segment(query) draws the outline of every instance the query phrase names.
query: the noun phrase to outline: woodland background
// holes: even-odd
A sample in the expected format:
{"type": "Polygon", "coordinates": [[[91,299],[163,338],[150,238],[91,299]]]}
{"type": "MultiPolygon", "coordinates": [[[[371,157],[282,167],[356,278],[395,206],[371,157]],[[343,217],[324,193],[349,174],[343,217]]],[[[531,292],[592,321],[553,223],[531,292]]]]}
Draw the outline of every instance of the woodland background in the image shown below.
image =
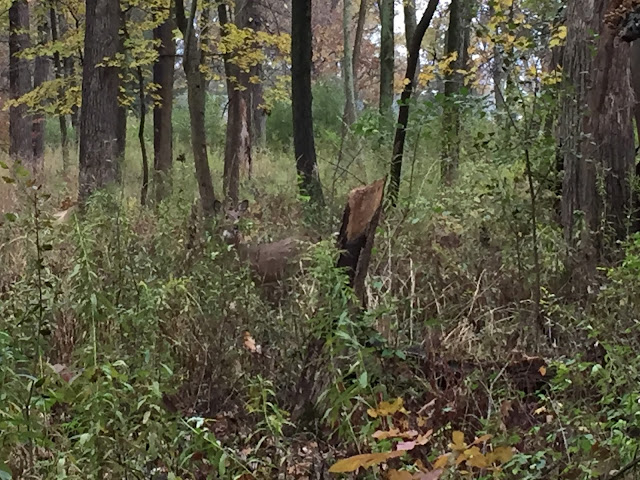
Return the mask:
{"type": "Polygon", "coordinates": [[[640,3],[636,0],[289,0],[192,0],[0,0],[0,479],[127,478],[252,478],[525,479],[631,479],[637,476],[640,405],[639,378],[640,250],[636,150],[640,113],[640,3]],[[274,281],[267,281],[266,269],[282,264],[288,269],[274,281]]]}

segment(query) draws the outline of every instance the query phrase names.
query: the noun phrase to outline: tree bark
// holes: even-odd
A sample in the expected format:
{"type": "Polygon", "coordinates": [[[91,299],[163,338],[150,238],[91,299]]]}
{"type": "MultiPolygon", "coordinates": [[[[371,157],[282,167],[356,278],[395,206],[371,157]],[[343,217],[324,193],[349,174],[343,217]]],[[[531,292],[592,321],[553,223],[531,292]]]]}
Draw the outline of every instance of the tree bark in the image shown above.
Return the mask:
{"type": "MultiPolygon", "coordinates": [[[[63,113],[59,113],[58,116],[61,139],[62,156],[63,164],[63,170],[66,172],[69,167],[69,158],[68,135],[67,122],[66,117],[63,113]]],[[[51,6],[49,13],[50,26],[51,30],[51,38],[53,42],[57,42],[58,38],[58,26],[56,10],[54,6],[51,6]]],[[[55,51],[53,55],[55,78],[60,81],[64,76],[64,73],[59,52],[55,51]]],[[[58,100],[61,105],[64,101],[64,94],[62,90],[58,90],[58,100]]]]}
{"type": "MultiPolygon", "coordinates": [[[[504,110],[503,86],[504,74],[504,64],[500,47],[496,44],[493,48],[493,62],[491,70],[494,89],[494,99],[497,110],[502,111],[504,110]]],[[[495,8],[493,2],[490,2],[489,7],[489,14],[491,18],[495,15],[495,8]]]]}
{"type": "Polygon", "coordinates": [[[317,165],[313,129],[311,80],[312,52],[311,8],[311,0],[294,0],[292,7],[292,33],[291,37],[292,85],[292,109],[294,144],[294,148],[300,191],[303,196],[308,196],[316,206],[324,206],[324,199],[317,165]]]}
{"type": "MultiPolygon", "coordinates": [[[[264,106],[264,101],[263,66],[260,62],[250,68],[249,76],[259,80],[256,82],[250,82],[247,86],[246,98],[248,111],[250,116],[249,121],[251,138],[250,139],[252,148],[263,146],[266,141],[266,125],[267,113],[264,106]]],[[[246,26],[250,28],[255,32],[263,31],[263,23],[262,14],[257,0],[247,0],[244,4],[245,11],[244,15],[246,26]]]]}
{"type": "MultiPolygon", "coordinates": [[[[30,47],[29,32],[29,8],[26,0],[14,0],[9,10],[9,51],[10,55],[9,76],[10,91],[12,100],[19,98],[31,90],[32,82],[29,66],[29,60],[17,57],[26,49],[30,47]]],[[[28,112],[27,105],[11,106],[9,113],[10,122],[9,127],[10,146],[9,153],[14,160],[19,160],[33,171],[37,170],[34,162],[32,136],[32,117],[28,112]]]]}
{"type": "Polygon", "coordinates": [[[445,184],[450,185],[454,178],[458,168],[460,152],[459,134],[460,126],[460,114],[459,107],[454,98],[459,92],[462,86],[463,79],[459,71],[462,67],[462,60],[463,54],[462,49],[464,42],[463,13],[465,0],[452,0],[450,6],[450,14],[445,53],[446,58],[456,56],[455,60],[451,62],[449,72],[446,76],[444,89],[445,101],[442,122],[443,143],[442,160],[442,177],[445,184]]]}
{"type": "MultiPolygon", "coordinates": [[[[124,160],[126,148],[127,120],[127,107],[123,104],[119,102],[118,106],[117,135],[117,154],[120,162],[124,160]]],[[[124,32],[119,35],[119,42],[118,49],[120,54],[127,56],[127,52],[124,45],[125,39],[125,34],[124,32]]],[[[125,11],[120,13],[120,28],[123,29],[127,20],[125,11]]],[[[121,90],[126,90],[126,85],[124,78],[120,78],[119,95],[121,90]]]]}
{"type": "Polygon", "coordinates": [[[602,21],[610,1],[604,0],[573,0],[568,4],[567,19],[567,40],[563,62],[567,86],[573,93],[564,97],[558,128],[560,151],[563,158],[564,171],[561,215],[566,239],[574,252],[568,265],[574,288],[583,293],[594,275],[599,261],[609,256],[617,240],[623,239],[629,231],[630,223],[627,214],[632,196],[630,182],[634,167],[634,143],[632,117],[633,98],[629,77],[629,46],[616,37],[616,33],[602,21]]]}
{"type": "MultiPolygon", "coordinates": [[[[248,73],[239,68],[232,60],[232,56],[238,52],[224,54],[224,59],[228,100],[228,114],[225,147],[223,185],[224,195],[235,205],[239,199],[240,170],[241,165],[250,176],[251,169],[251,154],[250,115],[247,102],[249,81],[248,73]]],[[[248,5],[253,0],[245,0],[237,3],[236,22],[238,28],[245,28],[248,24],[248,5]]],[[[228,19],[226,3],[220,3],[217,8],[223,37],[227,35],[228,19]]]]}
{"type": "MultiPolygon", "coordinates": [[[[416,11],[415,0],[403,0],[403,7],[405,27],[405,39],[407,51],[411,48],[411,41],[416,29],[417,24],[416,15],[416,11]]],[[[418,57],[418,62],[416,68],[416,78],[414,78],[414,86],[417,86],[417,76],[420,71],[420,62],[418,57]]]]}
{"type": "Polygon", "coordinates": [[[79,202],[83,204],[95,190],[106,186],[119,180],[119,162],[117,142],[119,69],[115,66],[97,66],[107,58],[112,59],[117,55],[119,42],[120,9],[119,0],[86,0],[86,21],[82,92],[82,107],[80,117],[79,191],[79,202]]]}
{"type": "Polygon", "coordinates": [[[394,91],[394,33],[393,29],[394,19],[394,0],[379,0],[379,6],[381,26],[380,53],[380,76],[379,99],[379,109],[384,123],[390,124],[390,121],[386,122],[392,113],[394,91]]]}
{"type": "Polygon", "coordinates": [[[412,42],[408,54],[409,55],[405,77],[405,85],[401,95],[399,112],[393,147],[388,195],[391,205],[395,207],[398,198],[402,167],[404,146],[409,116],[409,101],[413,91],[414,82],[422,40],[437,8],[439,0],[430,0],[412,38],[412,42]]]}
{"type": "MultiPolygon", "coordinates": [[[[363,36],[368,4],[367,5],[367,0],[361,0],[360,3],[354,41],[352,60],[354,86],[357,84],[358,76],[358,70],[363,36]]],[[[354,95],[355,103],[358,99],[357,89],[354,87],[354,95]]]]}
{"type": "Polygon", "coordinates": [[[350,24],[351,22],[351,0],[343,0],[343,54],[342,71],[345,94],[345,103],[343,119],[345,126],[350,126],[356,120],[355,94],[353,70],[353,65],[350,24]]]}
{"type": "Polygon", "coordinates": [[[153,81],[159,87],[156,93],[159,98],[159,103],[154,106],[153,116],[154,132],[154,182],[156,203],[160,203],[171,191],[171,171],[173,163],[173,141],[172,118],[175,48],[173,37],[173,21],[170,13],[168,18],[160,25],[154,29],[154,39],[159,41],[158,50],[158,59],[153,67],[153,81]]]}
{"type": "MultiPolygon", "coordinates": [[[[44,162],[44,146],[45,114],[40,112],[33,115],[33,121],[32,134],[34,163],[40,168],[44,162]]],[[[43,84],[47,79],[49,61],[47,56],[39,55],[35,60],[34,64],[33,83],[35,88],[43,84]]],[[[47,41],[47,36],[48,26],[44,21],[38,28],[38,40],[41,46],[47,41]]]]}
{"type": "Polygon", "coordinates": [[[187,90],[191,127],[191,139],[198,185],[203,211],[208,216],[213,216],[214,210],[215,196],[208,159],[205,122],[205,110],[206,96],[204,75],[200,70],[202,59],[202,53],[194,28],[194,21],[197,3],[192,1],[190,17],[185,16],[184,4],[182,0],[176,0],[175,6],[176,16],[176,22],[185,39],[185,54],[183,65],[187,81],[187,90]]]}

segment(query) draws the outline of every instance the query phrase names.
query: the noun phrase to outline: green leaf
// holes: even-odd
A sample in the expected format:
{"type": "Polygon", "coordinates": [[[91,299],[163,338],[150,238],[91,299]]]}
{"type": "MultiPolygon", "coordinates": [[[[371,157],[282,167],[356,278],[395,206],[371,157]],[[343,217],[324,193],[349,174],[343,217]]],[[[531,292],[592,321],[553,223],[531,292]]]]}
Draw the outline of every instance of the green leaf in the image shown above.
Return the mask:
{"type": "Polygon", "coordinates": [[[359,383],[361,388],[365,388],[368,384],[368,375],[367,371],[365,371],[360,375],[359,379],[359,383]]]}
{"type": "Polygon", "coordinates": [[[8,466],[3,462],[0,462],[0,480],[12,480],[12,473],[8,466]]]}
{"type": "Polygon", "coordinates": [[[6,219],[10,222],[14,222],[17,220],[17,216],[16,214],[11,212],[8,212],[4,214],[6,219]]]}
{"type": "Polygon", "coordinates": [[[16,181],[12,178],[7,176],[2,176],[2,180],[3,179],[5,183],[10,184],[16,183],[14,182],[16,181]]]}

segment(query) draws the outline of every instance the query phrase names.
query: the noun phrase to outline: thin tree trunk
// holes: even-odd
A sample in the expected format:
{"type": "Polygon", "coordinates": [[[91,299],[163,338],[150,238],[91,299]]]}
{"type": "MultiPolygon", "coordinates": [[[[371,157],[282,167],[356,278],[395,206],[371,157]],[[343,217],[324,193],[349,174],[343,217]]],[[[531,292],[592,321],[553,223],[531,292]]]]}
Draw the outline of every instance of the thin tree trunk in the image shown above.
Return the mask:
{"type": "MultiPolygon", "coordinates": [[[[493,48],[493,64],[491,69],[494,88],[494,99],[497,110],[502,112],[504,109],[504,102],[503,93],[504,91],[502,87],[504,78],[504,64],[501,51],[499,46],[496,43],[493,48]]],[[[489,2],[489,14],[491,18],[495,15],[495,11],[494,2],[489,2]]]]}
{"type": "Polygon", "coordinates": [[[379,100],[379,110],[385,124],[391,124],[390,118],[392,111],[394,92],[394,26],[394,0],[379,0],[379,6],[381,26],[380,53],[380,77],[379,100]]]}
{"type": "MultiPolygon", "coordinates": [[[[127,107],[123,104],[119,102],[118,110],[117,131],[117,154],[120,161],[124,160],[126,148],[127,120],[127,107]]],[[[118,47],[119,53],[126,56],[127,52],[124,45],[125,39],[125,33],[119,34],[119,42],[118,47]]],[[[126,26],[126,12],[121,12],[120,17],[120,27],[122,28],[126,26]]],[[[126,89],[126,85],[123,78],[120,78],[120,90],[126,89]]]]}
{"type": "Polygon", "coordinates": [[[173,40],[173,22],[170,11],[168,18],[160,25],[154,29],[154,39],[160,42],[158,49],[158,59],[153,68],[153,81],[159,87],[156,93],[161,103],[155,105],[153,113],[154,133],[154,181],[156,202],[160,203],[169,194],[171,187],[171,172],[173,161],[173,141],[172,118],[173,95],[175,51],[175,44],[173,40]]]}
{"type": "Polygon", "coordinates": [[[311,79],[312,55],[311,0],[294,0],[292,6],[292,33],[291,37],[292,85],[292,109],[294,144],[294,148],[300,191],[303,196],[308,196],[316,206],[324,206],[324,199],[317,165],[313,129],[311,79]]]}
{"type": "MultiPolygon", "coordinates": [[[[33,117],[33,123],[32,132],[34,163],[40,167],[44,164],[44,149],[45,115],[42,113],[36,113],[33,117]]],[[[33,78],[34,88],[38,87],[46,81],[48,72],[48,57],[40,55],[35,60],[33,78]]],[[[38,26],[38,33],[40,46],[46,43],[48,27],[46,23],[44,22],[38,26]]]]}
{"type": "Polygon", "coordinates": [[[140,110],[140,120],[138,134],[139,143],[141,151],[142,163],[142,176],[143,174],[141,189],[140,200],[141,206],[146,206],[147,202],[147,198],[149,181],[149,167],[145,140],[144,136],[145,132],[146,113],[147,113],[145,101],[144,88],[144,79],[141,66],[137,66],[138,83],[140,110]]]}
{"type": "Polygon", "coordinates": [[[450,73],[446,76],[444,89],[445,97],[445,102],[442,120],[443,147],[442,154],[442,177],[446,185],[451,185],[459,166],[460,148],[459,134],[460,126],[460,109],[454,97],[459,93],[463,79],[459,71],[462,67],[462,47],[464,42],[463,23],[463,12],[465,0],[452,0],[450,6],[450,14],[445,53],[445,58],[456,57],[450,64],[450,73]]]}
{"type": "MultiPolygon", "coordinates": [[[[16,100],[31,90],[32,82],[28,59],[18,57],[25,49],[31,47],[28,33],[29,27],[29,8],[26,0],[14,0],[9,10],[9,79],[11,98],[16,100]]],[[[34,162],[32,136],[32,117],[28,112],[28,108],[25,104],[11,107],[9,111],[9,129],[10,145],[9,152],[12,158],[20,161],[33,171],[37,170],[34,162]]]]}
{"type": "Polygon", "coordinates": [[[204,76],[200,69],[202,54],[194,28],[194,20],[197,5],[195,1],[192,2],[190,15],[187,19],[185,15],[183,0],[176,0],[175,9],[177,24],[182,32],[185,39],[185,56],[183,62],[187,83],[187,89],[191,126],[191,137],[196,173],[203,211],[206,215],[210,216],[214,214],[215,195],[208,160],[205,121],[205,110],[206,96],[204,76]]]}
{"type": "Polygon", "coordinates": [[[351,0],[343,0],[343,46],[344,53],[343,55],[342,70],[345,94],[345,103],[343,119],[345,126],[350,126],[356,120],[353,68],[353,64],[350,26],[351,20],[351,0]]]}
{"type": "MultiPolygon", "coordinates": [[[[58,116],[61,139],[62,156],[63,164],[63,169],[66,173],[69,167],[69,157],[68,134],[66,116],[60,112],[58,116]]],[[[49,17],[51,30],[51,38],[53,42],[58,42],[58,37],[57,14],[54,6],[51,6],[49,13],[49,17]]],[[[60,81],[63,78],[64,74],[59,52],[55,51],[53,55],[55,78],[60,81]]],[[[64,101],[64,93],[61,88],[58,92],[58,101],[61,105],[64,101]]]]}
{"type": "MultiPolygon", "coordinates": [[[[263,66],[260,62],[250,67],[249,77],[258,80],[249,82],[245,96],[249,114],[250,136],[250,140],[252,148],[264,146],[266,139],[266,125],[267,113],[265,109],[264,102],[263,66]]],[[[255,32],[259,32],[263,30],[263,25],[262,14],[257,0],[250,0],[245,2],[244,7],[246,11],[244,15],[246,26],[250,28],[255,32]]]]}
{"type": "MultiPolygon", "coordinates": [[[[360,0],[357,23],[355,34],[352,59],[354,86],[357,84],[358,77],[358,70],[363,36],[366,19],[367,9],[368,7],[367,0],[360,0]]],[[[357,104],[358,94],[356,87],[354,88],[354,99],[357,104]]]]}
{"type": "MultiPolygon", "coordinates": [[[[405,26],[405,39],[407,51],[408,51],[411,45],[411,41],[416,29],[416,11],[415,0],[403,0],[403,6],[405,26]]],[[[418,57],[418,62],[416,68],[416,76],[414,79],[414,87],[417,86],[417,77],[420,71],[420,60],[418,57]]]]}
{"type": "MultiPolygon", "coordinates": [[[[249,82],[248,74],[241,69],[231,61],[232,53],[225,54],[224,58],[227,89],[229,103],[225,147],[223,186],[225,196],[235,205],[239,199],[240,169],[241,165],[251,175],[251,139],[249,122],[250,118],[246,98],[249,82]]],[[[236,23],[238,28],[244,28],[248,23],[246,4],[252,0],[237,2],[236,23]]],[[[218,6],[218,14],[223,36],[228,34],[228,21],[227,6],[221,2],[218,6]]]]}
{"type": "Polygon", "coordinates": [[[119,162],[117,142],[119,69],[114,66],[98,66],[107,58],[114,58],[118,51],[119,40],[120,10],[119,0],[86,0],[86,21],[82,92],[82,106],[80,118],[79,191],[79,202],[83,204],[93,192],[119,180],[119,162]]]}
{"type": "Polygon", "coordinates": [[[400,106],[394,140],[390,173],[390,177],[388,194],[389,200],[392,206],[396,206],[399,191],[402,169],[404,146],[409,116],[409,101],[413,91],[413,85],[419,58],[422,40],[430,24],[439,2],[439,0],[430,0],[412,38],[412,42],[408,52],[409,56],[405,76],[405,85],[401,97],[400,106]]]}
{"type": "Polygon", "coordinates": [[[582,0],[573,0],[568,4],[567,19],[567,37],[563,66],[568,86],[572,89],[572,93],[564,98],[559,123],[559,143],[563,157],[564,172],[562,198],[562,221],[567,242],[575,248],[568,268],[572,275],[572,286],[583,294],[595,274],[598,262],[613,251],[616,240],[624,239],[634,223],[627,216],[631,197],[631,179],[634,169],[634,143],[632,118],[633,98],[629,77],[629,46],[616,37],[616,33],[605,24],[603,18],[609,4],[609,0],[592,0],[588,9],[582,0]]]}

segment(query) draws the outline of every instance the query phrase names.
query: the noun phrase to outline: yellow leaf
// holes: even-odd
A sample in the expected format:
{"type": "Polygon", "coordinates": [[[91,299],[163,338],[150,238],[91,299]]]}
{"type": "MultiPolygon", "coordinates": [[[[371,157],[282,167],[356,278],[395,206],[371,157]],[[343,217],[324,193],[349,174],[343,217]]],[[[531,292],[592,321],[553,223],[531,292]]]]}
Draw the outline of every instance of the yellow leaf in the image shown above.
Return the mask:
{"type": "Polygon", "coordinates": [[[410,473],[406,471],[400,471],[393,469],[391,469],[388,474],[387,478],[390,480],[412,480],[414,476],[410,473]]]}
{"type": "Polygon", "coordinates": [[[405,77],[403,81],[403,85],[405,86],[409,84],[411,81],[410,79],[405,77]]]}
{"type": "Polygon", "coordinates": [[[390,438],[399,437],[401,432],[397,429],[393,428],[391,430],[387,431],[383,431],[379,430],[375,432],[372,436],[374,439],[381,440],[390,438]]]}
{"type": "Polygon", "coordinates": [[[385,401],[381,402],[376,409],[368,409],[367,411],[370,416],[374,418],[378,416],[385,416],[392,415],[398,412],[405,414],[409,413],[403,406],[403,399],[399,397],[393,402],[389,402],[385,401]]]}
{"type": "Polygon", "coordinates": [[[475,440],[472,444],[473,445],[475,445],[486,442],[492,438],[492,435],[490,434],[485,434],[475,440]]]}
{"type": "Polygon", "coordinates": [[[440,455],[434,462],[433,465],[434,469],[439,469],[444,468],[447,464],[449,460],[450,456],[450,454],[442,454],[444,455],[440,455]]]}
{"type": "Polygon", "coordinates": [[[545,366],[541,366],[539,369],[539,373],[543,376],[545,376],[547,370],[545,366]]]}
{"type": "Polygon", "coordinates": [[[399,451],[392,452],[386,452],[366,454],[357,455],[340,460],[330,467],[329,472],[332,473],[345,473],[354,472],[360,468],[367,468],[378,464],[384,462],[389,459],[401,456],[405,452],[399,451]]]}
{"type": "Polygon", "coordinates": [[[473,447],[465,451],[464,453],[467,458],[467,465],[478,468],[484,468],[488,466],[488,462],[477,446],[473,446],[473,447]]]}
{"type": "Polygon", "coordinates": [[[453,440],[452,448],[455,450],[463,450],[467,447],[464,441],[464,436],[463,432],[458,431],[454,431],[452,435],[452,442],[453,440]]]}
{"type": "Polygon", "coordinates": [[[501,463],[505,463],[509,461],[513,456],[513,449],[510,447],[504,446],[502,447],[497,447],[493,449],[493,455],[495,459],[501,463]]]}

